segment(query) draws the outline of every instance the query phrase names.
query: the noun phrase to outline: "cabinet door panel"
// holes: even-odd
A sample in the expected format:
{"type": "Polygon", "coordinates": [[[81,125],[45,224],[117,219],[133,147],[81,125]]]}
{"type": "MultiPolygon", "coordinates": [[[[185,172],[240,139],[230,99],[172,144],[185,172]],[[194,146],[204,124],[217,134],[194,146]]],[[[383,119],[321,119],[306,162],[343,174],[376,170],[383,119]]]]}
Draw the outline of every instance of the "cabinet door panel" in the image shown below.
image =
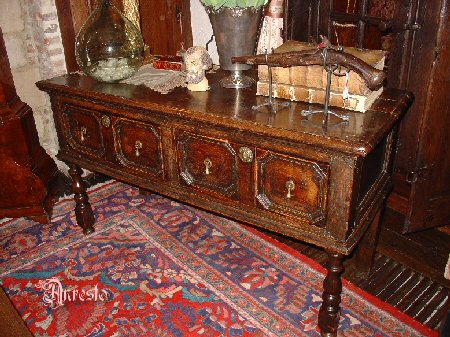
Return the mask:
{"type": "Polygon", "coordinates": [[[395,11],[397,6],[399,2],[398,0],[369,0],[367,6],[367,10],[368,16],[375,17],[377,17],[387,19],[392,19],[394,16],[395,11]]]}
{"type": "Polygon", "coordinates": [[[358,45],[358,28],[356,23],[350,22],[341,22],[333,21],[331,36],[331,40],[333,44],[337,45],[350,46],[354,46],[358,45]]]}
{"type": "MultiPolygon", "coordinates": [[[[448,141],[450,137],[450,110],[449,99],[450,81],[449,77],[450,61],[450,39],[449,0],[443,0],[440,8],[436,2],[425,3],[427,11],[423,11],[424,21],[431,24],[418,32],[418,42],[423,48],[414,52],[414,68],[415,72],[411,77],[411,86],[418,89],[425,85],[424,94],[413,108],[413,112],[422,116],[419,135],[421,136],[418,145],[415,173],[411,175],[412,191],[409,203],[409,211],[407,221],[404,227],[404,232],[410,232],[432,227],[450,224],[450,159],[448,141]],[[416,58],[429,59],[430,75],[429,81],[422,83],[420,64],[416,58]],[[440,16],[432,15],[440,10],[440,16]],[[436,40],[429,38],[436,35],[436,40]]],[[[405,127],[402,132],[408,132],[405,127]]]]}
{"type": "Polygon", "coordinates": [[[334,11],[343,13],[352,14],[359,11],[360,5],[360,0],[348,0],[344,1],[338,0],[333,0],[333,9],[334,11]]]}
{"type": "Polygon", "coordinates": [[[175,55],[178,50],[183,46],[187,49],[188,47],[192,46],[192,39],[190,9],[190,0],[174,0],[170,1],[164,0],[154,0],[150,1],[144,0],[140,0],[141,28],[145,43],[149,46],[151,54],[175,55]]]}
{"type": "Polygon", "coordinates": [[[333,44],[339,44],[345,46],[372,49],[379,49],[390,50],[392,39],[392,31],[385,29],[390,23],[401,0],[309,0],[305,1],[285,0],[286,15],[285,30],[285,39],[293,39],[303,41],[313,39],[319,42],[321,34],[327,36],[333,44]]]}

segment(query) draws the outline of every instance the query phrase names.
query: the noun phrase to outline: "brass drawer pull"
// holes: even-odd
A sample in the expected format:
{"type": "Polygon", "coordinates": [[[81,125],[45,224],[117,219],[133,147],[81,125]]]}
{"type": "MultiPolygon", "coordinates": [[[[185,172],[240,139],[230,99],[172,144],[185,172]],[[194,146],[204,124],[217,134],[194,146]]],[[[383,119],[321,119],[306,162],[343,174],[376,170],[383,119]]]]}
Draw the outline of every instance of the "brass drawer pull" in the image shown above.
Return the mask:
{"type": "Polygon", "coordinates": [[[206,175],[210,175],[211,173],[212,161],[208,158],[207,157],[204,161],[205,169],[205,173],[206,175]]]}
{"type": "Polygon", "coordinates": [[[242,147],[240,148],[239,149],[239,156],[242,162],[249,163],[253,161],[253,153],[251,149],[247,147],[242,147]]]}
{"type": "Polygon", "coordinates": [[[105,128],[109,128],[111,124],[111,120],[110,117],[109,117],[105,115],[104,114],[101,118],[101,123],[105,128]]]}
{"type": "Polygon", "coordinates": [[[288,191],[286,197],[288,199],[290,199],[292,196],[291,192],[295,189],[295,185],[293,181],[292,180],[288,180],[290,181],[287,181],[285,186],[288,191]]]}
{"type": "Polygon", "coordinates": [[[82,126],[80,129],[80,138],[82,142],[84,142],[86,138],[87,134],[87,130],[86,127],[82,126]]]}
{"type": "Polygon", "coordinates": [[[139,157],[140,155],[140,151],[138,150],[142,149],[143,145],[141,141],[137,140],[135,143],[135,153],[136,157],[139,157]]]}

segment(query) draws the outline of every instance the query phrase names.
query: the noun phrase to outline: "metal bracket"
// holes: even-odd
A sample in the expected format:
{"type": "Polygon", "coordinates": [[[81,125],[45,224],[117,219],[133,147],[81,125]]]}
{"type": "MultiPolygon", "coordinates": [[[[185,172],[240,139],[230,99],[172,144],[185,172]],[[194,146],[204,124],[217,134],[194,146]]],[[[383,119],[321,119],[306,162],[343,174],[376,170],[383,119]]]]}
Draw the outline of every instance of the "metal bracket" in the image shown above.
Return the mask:
{"type": "Polygon", "coordinates": [[[407,173],[405,181],[410,185],[419,181],[424,180],[427,172],[429,168],[428,166],[425,166],[418,168],[414,171],[407,173]]]}
{"type": "Polygon", "coordinates": [[[269,87],[269,92],[268,99],[263,103],[259,105],[252,106],[252,110],[257,110],[265,106],[269,106],[272,112],[276,113],[278,111],[278,107],[288,107],[290,104],[290,102],[278,102],[274,100],[273,95],[273,84],[272,71],[272,67],[268,61],[268,54],[266,49],[266,63],[268,67],[269,87]]]}
{"type": "Polygon", "coordinates": [[[331,87],[332,75],[334,74],[338,76],[343,76],[344,74],[337,72],[338,64],[327,65],[326,61],[327,57],[327,48],[324,48],[322,52],[323,60],[323,67],[327,72],[327,81],[326,92],[325,96],[324,109],[316,110],[301,110],[301,116],[305,117],[319,113],[324,113],[323,126],[328,125],[329,121],[329,115],[332,115],[342,120],[337,124],[344,124],[348,123],[349,118],[349,114],[339,114],[333,111],[329,110],[329,104],[331,92],[331,87]]]}

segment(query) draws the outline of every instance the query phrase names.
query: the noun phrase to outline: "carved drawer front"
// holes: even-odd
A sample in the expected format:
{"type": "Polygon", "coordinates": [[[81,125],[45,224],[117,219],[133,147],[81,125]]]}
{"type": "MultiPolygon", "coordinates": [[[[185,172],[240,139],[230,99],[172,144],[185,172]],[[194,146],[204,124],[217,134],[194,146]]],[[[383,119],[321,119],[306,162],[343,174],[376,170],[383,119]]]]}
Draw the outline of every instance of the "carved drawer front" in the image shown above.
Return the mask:
{"type": "Polygon", "coordinates": [[[232,147],[227,141],[188,133],[183,133],[177,138],[178,158],[181,180],[187,185],[199,188],[203,191],[210,194],[225,196],[231,198],[237,198],[238,174],[237,166],[238,164],[238,156],[232,147]]]}
{"type": "Polygon", "coordinates": [[[153,175],[163,176],[163,171],[162,146],[160,128],[154,125],[146,124],[140,124],[135,122],[119,119],[113,126],[114,137],[117,157],[122,164],[128,168],[153,175]]]}
{"type": "Polygon", "coordinates": [[[105,144],[102,132],[101,117],[99,113],[90,110],[69,106],[65,106],[62,114],[64,126],[64,132],[66,135],[67,141],[71,147],[84,153],[98,157],[104,157],[105,151],[105,144]]]}
{"type": "Polygon", "coordinates": [[[318,226],[324,225],[325,221],[328,179],[328,167],[325,163],[320,165],[315,162],[267,152],[257,159],[258,176],[257,179],[257,198],[260,206],[268,210],[285,215],[294,216],[300,218],[318,226]]]}

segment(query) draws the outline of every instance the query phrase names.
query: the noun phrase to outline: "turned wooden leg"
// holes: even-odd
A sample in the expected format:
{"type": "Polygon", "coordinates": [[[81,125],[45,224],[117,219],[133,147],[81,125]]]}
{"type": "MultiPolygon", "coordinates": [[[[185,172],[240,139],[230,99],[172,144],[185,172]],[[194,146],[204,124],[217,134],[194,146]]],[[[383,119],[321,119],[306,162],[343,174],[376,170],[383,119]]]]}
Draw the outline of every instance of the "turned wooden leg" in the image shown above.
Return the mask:
{"type": "Polygon", "coordinates": [[[324,290],[323,291],[322,298],[323,302],[319,311],[318,323],[322,337],[329,337],[336,336],[340,315],[340,307],[342,287],[341,275],[344,269],[343,264],[344,255],[337,253],[327,251],[328,258],[327,265],[327,275],[323,283],[324,290]]]}
{"type": "Polygon", "coordinates": [[[83,180],[81,176],[82,172],[81,168],[75,164],[69,164],[69,173],[72,179],[72,187],[74,194],[74,199],[76,204],[75,209],[76,218],[78,225],[82,227],[84,234],[89,234],[94,232],[94,226],[95,220],[93,212],[91,207],[83,180]]]}

